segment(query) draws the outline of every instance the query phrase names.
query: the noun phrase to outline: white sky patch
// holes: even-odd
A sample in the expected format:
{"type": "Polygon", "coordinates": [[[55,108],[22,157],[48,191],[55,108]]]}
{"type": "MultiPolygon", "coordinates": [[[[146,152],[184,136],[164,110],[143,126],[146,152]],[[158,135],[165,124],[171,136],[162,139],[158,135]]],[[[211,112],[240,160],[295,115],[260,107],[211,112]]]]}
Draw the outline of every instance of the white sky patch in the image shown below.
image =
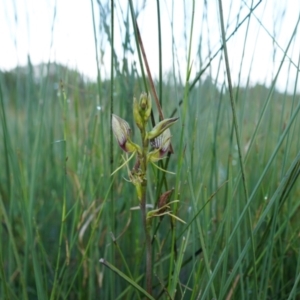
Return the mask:
{"type": "MultiPolygon", "coordinates": [[[[1,5],[0,16],[0,32],[2,40],[0,51],[0,69],[8,70],[19,65],[26,65],[28,54],[33,64],[52,61],[74,68],[93,79],[97,76],[95,41],[93,27],[91,2],[82,0],[65,0],[61,1],[39,0],[18,0],[14,1],[0,0],[1,5]]],[[[290,92],[294,90],[300,46],[299,29],[296,33],[285,57],[284,53],[295,29],[300,12],[300,1],[288,0],[263,0],[251,16],[249,25],[247,19],[230,40],[227,45],[229,54],[232,80],[235,85],[240,81],[244,86],[248,80],[251,85],[258,83],[270,85],[283,59],[284,63],[278,79],[277,88],[283,91],[287,85],[290,92]]],[[[186,77],[188,48],[192,15],[192,0],[187,1],[160,1],[162,37],[162,64],[164,73],[171,71],[180,76],[183,83],[186,77]]],[[[196,5],[192,40],[191,59],[192,68],[191,79],[203,68],[221,45],[218,5],[218,1],[209,1],[206,8],[203,1],[195,1],[196,5]]],[[[146,1],[143,8],[144,1],[134,1],[136,10],[139,10],[138,21],[150,67],[154,76],[159,76],[157,14],[156,1],[146,1]]],[[[131,63],[138,60],[135,49],[133,31],[130,15],[127,21],[128,1],[115,1],[115,47],[117,56],[120,63],[124,57],[131,63]],[[126,26],[125,21],[129,22],[131,46],[135,53],[124,52],[122,44],[125,39],[126,26]]],[[[93,1],[97,43],[97,50],[100,61],[99,68],[102,76],[110,77],[110,45],[103,27],[103,22],[98,1],[93,1]]],[[[234,31],[237,24],[247,16],[252,0],[223,0],[223,6],[227,35],[234,31]]],[[[217,77],[221,53],[218,54],[205,74],[204,78],[210,74],[221,86],[225,77],[224,61],[222,62],[220,75],[217,77]]],[[[109,8],[104,0],[99,2],[107,9],[106,22],[110,26],[109,8]]]]}

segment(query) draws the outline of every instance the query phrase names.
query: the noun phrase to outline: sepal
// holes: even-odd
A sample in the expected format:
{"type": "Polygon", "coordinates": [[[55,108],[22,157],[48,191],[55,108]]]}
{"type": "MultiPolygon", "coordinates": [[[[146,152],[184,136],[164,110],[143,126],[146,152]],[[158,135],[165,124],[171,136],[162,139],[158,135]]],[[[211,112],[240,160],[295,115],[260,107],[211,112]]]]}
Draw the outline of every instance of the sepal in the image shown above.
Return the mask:
{"type": "Polygon", "coordinates": [[[150,141],[151,140],[159,136],[168,128],[175,123],[178,119],[179,118],[168,118],[170,119],[165,119],[157,124],[150,132],[149,131],[147,137],[150,141]]]}

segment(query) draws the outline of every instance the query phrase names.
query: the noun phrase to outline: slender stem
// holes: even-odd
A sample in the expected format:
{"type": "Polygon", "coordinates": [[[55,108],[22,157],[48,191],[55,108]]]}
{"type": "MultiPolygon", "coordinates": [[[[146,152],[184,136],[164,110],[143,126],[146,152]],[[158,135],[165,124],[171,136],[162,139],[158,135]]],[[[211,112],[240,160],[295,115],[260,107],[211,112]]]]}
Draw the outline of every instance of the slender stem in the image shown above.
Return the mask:
{"type": "MultiPolygon", "coordinates": [[[[115,52],[114,43],[114,2],[115,1],[111,0],[110,7],[111,5],[111,51],[110,72],[111,70],[110,79],[110,114],[111,118],[114,111],[114,55],[114,50],[115,52]]],[[[114,193],[114,189],[111,189],[110,198],[110,208],[111,230],[114,233],[116,229],[115,226],[116,222],[115,221],[115,208],[114,193]]],[[[112,175],[114,169],[113,148],[113,137],[112,128],[111,126],[110,135],[110,171],[112,175]]],[[[113,263],[115,262],[115,250],[113,247],[110,252],[110,256],[113,263]]],[[[110,292],[113,300],[115,296],[116,291],[112,284],[110,292]]],[[[115,277],[114,273],[110,274],[110,278],[114,283],[115,277]]],[[[109,123],[112,124],[112,118],[109,123]]]]}
{"type": "Polygon", "coordinates": [[[147,218],[146,205],[146,191],[147,181],[145,178],[142,183],[142,191],[143,191],[141,204],[142,218],[145,236],[146,238],[146,289],[149,294],[152,295],[152,251],[151,244],[150,227],[148,226],[146,216],[147,218]]]}
{"type": "Polygon", "coordinates": [[[161,22],[160,5],[159,0],[157,0],[157,11],[158,29],[158,45],[159,54],[158,59],[159,57],[159,96],[160,106],[162,106],[162,68],[162,46],[161,27],[161,22]]]}
{"type": "Polygon", "coordinates": [[[149,294],[152,295],[152,255],[151,240],[150,231],[151,227],[147,223],[146,201],[147,181],[146,175],[147,169],[147,157],[149,142],[146,136],[146,132],[145,127],[141,130],[143,145],[142,157],[140,158],[142,174],[142,180],[141,184],[142,192],[141,205],[142,219],[143,225],[146,241],[146,289],[149,294]]]}
{"type": "MultiPolygon", "coordinates": [[[[238,148],[238,152],[242,177],[243,188],[246,204],[249,200],[249,196],[246,177],[244,160],[242,154],[240,136],[239,128],[236,111],[235,102],[233,98],[233,92],[231,76],[228,55],[226,40],[225,35],[226,35],[225,30],[223,12],[222,4],[222,0],[219,0],[219,8],[221,28],[221,32],[222,36],[224,53],[226,69],[228,85],[229,92],[233,118],[233,122],[236,136],[236,140],[238,148]]],[[[254,276],[254,295],[258,298],[257,274],[256,266],[256,262],[255,243],[252,230],[253,227],[251,213],[248,209],[248,219],[250,232],[252,251],[253,262],[254,276]]]]}
{"type": "Polygon", "coordinates": [[[59,271],[60,261],[63,243],[63,237],[65,230],[66,207],[66,196],[67,191],[66,187],[67,173],[67,98],[64,89],[63,83],[61,80],[61,89],[63,101],[63,119],[64,123],[63,128],[63,132],[64,138],[63,143],[64,165],[64,169],[63,184],[62,182],[63,188],[62,194],[63,199],[62,203],[61,222],[58,245],[58,255],[57,253],[55,272],[53,286],[51,294],[50,299],[56,299],[57,297],[56,293],[58,288],[59,282],[59,271]]]}

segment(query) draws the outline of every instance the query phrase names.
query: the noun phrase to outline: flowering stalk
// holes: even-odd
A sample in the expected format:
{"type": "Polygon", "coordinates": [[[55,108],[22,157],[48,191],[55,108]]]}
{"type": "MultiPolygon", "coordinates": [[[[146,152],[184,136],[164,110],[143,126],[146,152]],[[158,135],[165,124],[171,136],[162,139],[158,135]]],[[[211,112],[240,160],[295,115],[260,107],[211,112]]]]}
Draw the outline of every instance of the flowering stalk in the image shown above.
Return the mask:
{"type": "Polygon", "coordinates": [[[152,295],[152,258],[151,239],[150,232],[151,228],[147,226],[146,200],[147,184],[147,180],[146,176],[147,172],[147,159],[149,143],[146,132],[146,124],[148,120],[151,113],[151,98],[146,95],[147,94],[142,94],[139,103],[134,98],[134,106],[133,108],[135,121],[140,130],[141,134],[142,142],[142,152],[138,159],[140,166],[142,176],[141,181],[141,194],[140,205],[141,209],[143,226],[146,240],[146,289],[149,294],[152,295]]]}
{"type": "MultiPolygon", "coordinates": [[[[154,210],[147,213],[146,208],[147,176],[147,167],[148,163],[153,163],[163,158],[167,152],[170,146],[171,135],[169,127],[176,122],[178,118],[165,119],[157,124],[151,131],[147,132],[146,128],[151,112],[152,106],[151,97],[145,93],[142,93],[138,102],[134,97],[133,106],[133,113],[135,122],[141,133],[142,143],[141,147],[131,141],[131,130],[129,124],[124,120],[113,114],[112,117],[112,126],[114,134],[122,150],[126,152],[130,152],[134,155],[137,154],[137,160],[135,165],[131,172],[129,172],[129,179],[135,186],[140,206],[145,237],[146,239],[146,288],[148,293],[152,296],[152,260],[151,237],[151,222],[154,217],[159,217],[163,214],[167,214],[176,219],[181,220],[170,213],[165,211],[170,208],[167,204],[163,209],[154,210]],[[149,152],[149,145],[153,148],[149,152]]],[[[126,161],[126,165],[132,157],[126,161]]]]}

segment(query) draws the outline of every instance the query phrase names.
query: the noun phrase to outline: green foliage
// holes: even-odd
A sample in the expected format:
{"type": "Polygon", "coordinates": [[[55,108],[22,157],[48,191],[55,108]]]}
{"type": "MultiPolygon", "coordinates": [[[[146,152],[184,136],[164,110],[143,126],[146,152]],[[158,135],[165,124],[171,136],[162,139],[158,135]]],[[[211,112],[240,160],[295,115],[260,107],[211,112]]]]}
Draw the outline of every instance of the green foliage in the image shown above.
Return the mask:
{"type": "MultiPolygon", "coordinates": [[[[124,57],[120,58],[115,54],[115,77],[113,81],[99,77],[99,85],[74,70],[52,63],[33,66],[28,58],[27,66],[0,73],[0,239],[0,299],[142,299],[145,295],[145,238],[140,215],[135,209],[138,202],[134,187],[126,182],[128,171],[124,168],[111,177],[111,165],[115,169],[123,163],[120,149],[110,145],[111,99],[114,98],[114,112],[128,121],[130,128],[134,128],[132,110],[133,96],[137,97],[144,89],[144,79],[137,69],[135,61],[131,63],[127,56],[134,48],[135,39],[130,34],[130,15],[124,12],[126,38],[124,42],[124,57]]],[[[153,231],[151,242],[153,250],[153,298],[158,299],[286,299],[299,299],[300,262],[299,251],[300,189],[298,177],[300,172],[299,97],[297,93],[279,93],[273,85],[235,86],[233,90],[245,178],[241,177],[241,166],[233,124],[230,96],[225,83],[219,84],[219,79],[203,75],[192,84],[192,79],[182,82],[171,72],[155,85],[162,96],[161,103],[165,118],[180,118],[170,129],[173,154],[159,162],[159,169],[149,165],[147,180],[147,204],[157,217],[152,219],[153,231]],[[172,215],[187,223],[175,222],[173,216],[162,214],[163,200],[160,196],[168,192],[168,202],[172,203],[172,215]],[[166,169],[176,175],[168,174],[159,170],[166,169]],[[246,198],[244,191],[245,183],[249,194],[246,198]]],[[[153,119],[159,124],[154,100],[152,104],[153,119]]],[[[139,136],[136,129],[133,140],[139,143],[139,136]]],[[[110,26],[102,23],[108,36],[110,26]]],[[[101,7],[103,15],[106,7],[101,7]]]]}

